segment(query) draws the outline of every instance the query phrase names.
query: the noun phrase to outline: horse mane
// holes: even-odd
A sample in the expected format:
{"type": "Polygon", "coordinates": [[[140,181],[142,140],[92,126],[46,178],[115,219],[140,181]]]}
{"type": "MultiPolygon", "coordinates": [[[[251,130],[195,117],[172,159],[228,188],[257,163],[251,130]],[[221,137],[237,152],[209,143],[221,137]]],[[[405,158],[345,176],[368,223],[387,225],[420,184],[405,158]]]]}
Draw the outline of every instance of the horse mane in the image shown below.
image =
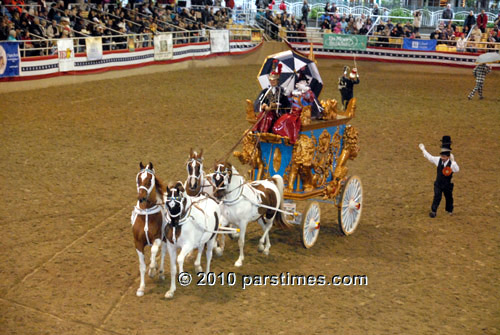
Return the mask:
{"type": "Polygon", "coordinates": [[[156,191],[158,194],[157,196],[162,199],[162,203],[163,201],[164,195],[166,191],[166,188],[164,183],[156,176],[155,177],[155,187],[156,191]]]}

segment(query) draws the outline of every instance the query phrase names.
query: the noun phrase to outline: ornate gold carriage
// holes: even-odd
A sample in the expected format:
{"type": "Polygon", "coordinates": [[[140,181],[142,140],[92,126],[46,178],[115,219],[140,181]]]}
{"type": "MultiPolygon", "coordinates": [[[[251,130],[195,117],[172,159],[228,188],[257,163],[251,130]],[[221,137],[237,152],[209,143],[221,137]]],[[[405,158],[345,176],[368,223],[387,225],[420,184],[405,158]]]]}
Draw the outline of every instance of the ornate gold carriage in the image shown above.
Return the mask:
{"type": "MultiPolygon", "coordinates": [[[[338,219],[341,232],[346,235],[352,234],[358,226],[362,210],[363,197],[361,179],[356,176],[348,176],[347,160],[356,158],[359,151],[357,130],[348,123],[354,117],[356,108],[356,98],[352,98],[345,112],[339,112],[336,107],[337,103],[334,99],[320,102],[324,110],[322,120],[311,120],[310,111],[305,108],[301,115],[301,129],[296,143],[291,145],[289,138],[271,133],[248,132],[244,138],[242,151],[233,152],[241,163],[251,166],[249,173],[251,180],[265,179],[277,174],[283,176],[284,184],[285,210],[289,213],[285,216],[287,223],[302,224],[302,242],[306,248],[313,247],[319,234],[320,222],[320,209],[319,202],[334,204],[338,209],[338,219]],[[296,200],[311,200],[302,214],[296,215],[296,200]]],[[[252,102],[247,99],[247,120],[252,124],[257,121],[252,102]]]]}

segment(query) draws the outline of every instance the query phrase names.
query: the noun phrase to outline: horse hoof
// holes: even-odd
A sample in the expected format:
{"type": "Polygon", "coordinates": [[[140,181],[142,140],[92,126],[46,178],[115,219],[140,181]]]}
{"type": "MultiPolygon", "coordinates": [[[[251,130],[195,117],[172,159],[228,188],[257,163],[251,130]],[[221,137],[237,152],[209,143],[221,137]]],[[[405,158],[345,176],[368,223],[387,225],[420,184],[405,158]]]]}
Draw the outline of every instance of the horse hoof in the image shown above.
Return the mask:
{"type": "Polygon", "coordinates": [[[160,276],[159,274],[159,279],[162,281],[166,280],[165,279],[165,275],[161,274],[160,276]]]}
{"type": "Polygon", "coordinates": [[[170,299],[172,299],[174,295],[174,292],[168,291],[167,292],[165,295],[165,298],[170,299]]]}
{"type": "Polygon", "coordinates": [[[216,255],[219,257],[221,257],[223,255],[223,251],[222,248],[218,247],[217,247],[215,251],[216,251],[216,255]]]}
{"type": "Polygon", "coordinates": [[[265,255],[269,255],[269,250],[263,250],[263,254],[265,255]]]}
{"type": "Polygon", "coordinates": [[[144,291],[140,289],[138,291],[137,289],[136,296],[138,297],[142,297],[144,295],[144,291]]]}
{"type": "Polygon", "coordinates": [[[259,244],[258,247],[258,249],[260,252],[264,251],[264,245],[263,244],[259,244]]]}
{"type": "Polygon", "coordinates": [[[148,274],[150,278],[153,278],[155,276],[156,272],[156,271],[155,269],[151,269],[150,267],[148,274]]]}
{"type": "Polygon", "coordinates": [[[238,260],[237,260],[234,265],[236,266],[234,267],[241,267],[242,265],[242,261],[238,260]]]}
{"type": "Polygon", "coordinates": [[[203,272],[203,270],[201,266],[196,266],[195,268],[197,273],[202,272],[203,272]]]}

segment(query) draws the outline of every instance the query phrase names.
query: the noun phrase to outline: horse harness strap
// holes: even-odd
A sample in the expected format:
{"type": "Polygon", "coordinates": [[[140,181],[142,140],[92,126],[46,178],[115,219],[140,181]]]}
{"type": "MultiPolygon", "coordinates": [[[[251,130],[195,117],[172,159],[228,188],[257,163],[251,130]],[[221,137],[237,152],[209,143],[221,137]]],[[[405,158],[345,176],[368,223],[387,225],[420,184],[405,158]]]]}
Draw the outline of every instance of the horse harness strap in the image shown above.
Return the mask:
{"type": "Polygon", "coordinates": [[[240,199],[243,192],[243,187],[248,184],[243,182],[238,186],[238,187],[231,191],[226,193],[226,195],[232,192],[237,189],[240,189],[240,191],[237,197],[233,200],[223,200],[223,203],[230,206],[235,204],[239,202],[242,199],[240,199]]]}
{"type": "Polygon", "coordinates": [[[163,209],[163,207],[158,204],[151,208],[142,209],[137,206],[135,206],[133,213],[132,211],[131,222],[132,226],[133,226],[138,215],[141,215],[145,216],[145,221],[144,230],[146,238],[147,243],[148,247],[151,243],[148,235],[149,227],[149,215],[157,214],[158,212],[162,212],[162,225],[161,238],[163,242],[164,236],[164,232],[163,228],[166,224],[166,221],[163,209]]]}

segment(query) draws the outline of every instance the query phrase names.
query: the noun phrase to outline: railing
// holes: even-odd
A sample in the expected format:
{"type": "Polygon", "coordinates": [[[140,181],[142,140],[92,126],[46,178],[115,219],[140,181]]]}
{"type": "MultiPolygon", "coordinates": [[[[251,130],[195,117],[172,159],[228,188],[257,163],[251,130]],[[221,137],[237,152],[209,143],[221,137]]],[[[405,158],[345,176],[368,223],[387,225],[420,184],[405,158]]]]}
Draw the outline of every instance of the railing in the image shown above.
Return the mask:
{"type": "MultiPolygon", "coordinates": [[[[436,51],[447,52],[467,52],[480,53],[493,51],[496,52],[500,52],[500,43],[477,41],[464,41],[463,45],[457,45],[458,40],[436,40],[437,42],[436,51]]],[[[323,37],[324,33],[319,31],[317,28],[312,28],[305,32],[299,31],[286,31],[286,39],[291,42],[306,43],[323,43],[323,37]]],[[[396,37],[379,35],[368,36],[367,46],[392,48],[401,49],[403,48],[403,37],[396,37]]]]}
{"type": "MultiPolygon", "coordinates": [[[[153,42],[154,34],[132,34],[112,35],[100,36],[102,40],[103,51],[120,50],[125,50],[132,46],[135,48],[145,48],[154,46],[153,42]]],[[[27,42],[19,41],[21,57],[44,56],[55,55],[57,52],[57,41],[60,39],[35,39],[27,42]],[[33,47],[28,48],[26,42],[32,43],[33,47]]],[[[173,41],[173,44],[181,44],[205,42],[209,41],[209,36],[207,30],[200,30],[196,31],[183,31],[171,32],[173,41]]],[[[230,35],[230,40],[245,40],[250,41],[252,38],[252,29],[244,28],[238,29],[229,29],[230,35]]],[[[86,37],[72,37],[74,48],[74,53],[80,53],[85,52],[85,41],[86,37]]]]}

